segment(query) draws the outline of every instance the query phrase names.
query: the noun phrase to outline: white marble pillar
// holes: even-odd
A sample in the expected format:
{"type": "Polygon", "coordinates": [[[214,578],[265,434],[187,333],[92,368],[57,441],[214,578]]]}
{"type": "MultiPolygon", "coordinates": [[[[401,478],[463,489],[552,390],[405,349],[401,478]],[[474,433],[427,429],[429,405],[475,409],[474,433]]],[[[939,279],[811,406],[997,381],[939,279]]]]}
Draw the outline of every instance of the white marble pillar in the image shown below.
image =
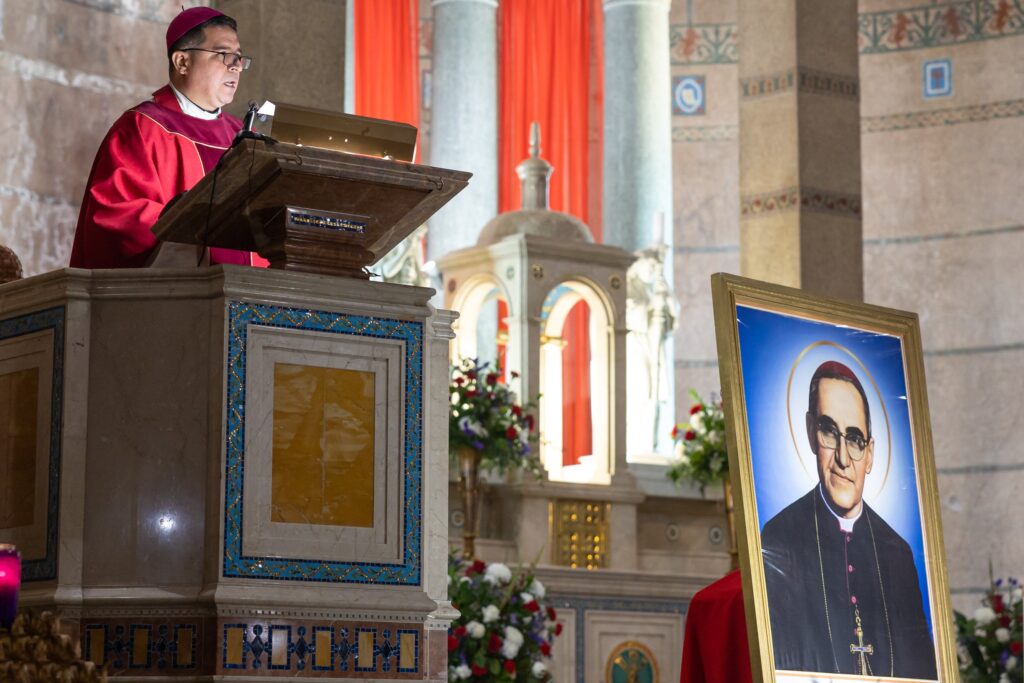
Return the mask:
{"type": "MultiPolygon", "coordinates": [[[[660,213],[667,226],[672,226],[672,162],[669,30],[670,0],[604,0],[604,69],[605,75],[603,189],[603,222],[604,242],[633,252],[653,245],[655,222],[660,213]]],[[[672,230],[667,227],[665,235],[671,254],[672,230]]]]}
{"type": "MultiPolygon", "coordinates": [[[[635,252],[665,244],[665,253],[672,255],[673,231],[671,104],[669,33],[670,0],[603,0],[604,18],[604,77],[603,224],[604,242],[635,252]]],[[[674,416],[674,373],[669,372],[663,381],[667,382],[659,410],[662,415],[656,435],[652,438],[650,424],[627,423],[627,438],[634,446],[629,455],[632,461],[649,455],[664,459],[672,455],[670,432],[674,416]]],[[[675,367],[672,339],[665,340],[664,359],[667,368],[675,367]]],[[[664,258],[665,279],[669,283],[674,283],[672,259],[664,258]]],[[[646,370],[632,364],[638,359],[632,357],[628,371],[631,376],[646,370]]]]}
{"type": "Polygon", "coordinates": [[[498,199],[497,136],[497,0],[433,0],[434,34],[432,117],[430,153],[430,165],[469,171],[474,173],[468,187],[430,220],[428,235],[428,260],[434,260],[454,250],[473,245],[484,225],[497,214],[498,199]]]}

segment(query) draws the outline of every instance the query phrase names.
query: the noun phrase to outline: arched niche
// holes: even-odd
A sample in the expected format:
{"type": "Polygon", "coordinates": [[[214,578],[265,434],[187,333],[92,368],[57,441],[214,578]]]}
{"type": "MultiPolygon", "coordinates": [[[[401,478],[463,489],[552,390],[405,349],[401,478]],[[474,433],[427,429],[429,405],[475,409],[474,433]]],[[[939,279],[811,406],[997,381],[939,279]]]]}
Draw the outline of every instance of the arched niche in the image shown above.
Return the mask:
{"type": "Polygon", "coordinates": [[[611,451],[613,422],[611,388],[614,361],[613,355],[611,307],[599,289],[584,280],[568,280],[554,287],[546,297],[541,313],[539,426],[541,435],[541,457],[551,480],[608,485],[611,480],[613,456],[611,451]],[[580,363],[589,392],[589,411],[579,405],[580,386],[566,387],[566,381],[572,383],[581,377],[568,370],[567,363],[580,363]],[[578,446],[580,433],[568,435],[567,430],[589,430],[590,453],[583,452],[579,462],[575,462],[567,449],[578,446]],[[581,359],[577,349],[572,346],[585,338],[585,357],[581,359]],[[589,428],[582,423],[582,417],[589,417],[589,428]],[[576,400],[564,401],[567,396],[577,396],[576,400]],[[581,323],[580,315],[585,315],[585,323],[581,323]]]}
{"type": "Polygon", "coordinates": [[[502,283],[490,274],[482,274],[471,277],[459,288],[452,302],[452,308],[460,312],[460,317],[453,325],[456,335],[451,347],[452,359],[456,364],[461,358],[475,358],[482,362],[491,363],[492,367],[500,367],[503,373],[507,370],[505,361],[509,335],[506,320],[510,314],[509,297],[502,283]]]}

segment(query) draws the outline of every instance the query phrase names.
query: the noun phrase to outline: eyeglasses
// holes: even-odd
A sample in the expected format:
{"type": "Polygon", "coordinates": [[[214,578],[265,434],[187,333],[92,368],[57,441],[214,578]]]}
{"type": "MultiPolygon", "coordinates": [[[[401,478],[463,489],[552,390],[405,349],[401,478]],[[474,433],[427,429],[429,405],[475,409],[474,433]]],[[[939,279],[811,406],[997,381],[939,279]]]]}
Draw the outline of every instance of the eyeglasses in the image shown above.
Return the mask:
{"type": "Polygon", "coordinates": [[[817,438],[819,446],[831,450],[837,450],[840,439],[846,441],[846,450],[852,461],[861,461],[870,442],[857,431],[848,431],[846,435],[840,433],[835,423],[828,416],[824,416],[819,419],[817,426],[817,438]]]}
{"type": "Polygon", "coordinates": [[[195,47],[182,49],[179,51],[202,51],[220,55],[223,62],[229,69],[241,64],[241,70],[248,70],[252,63],[252,58],[241,54],[195,47]]]}

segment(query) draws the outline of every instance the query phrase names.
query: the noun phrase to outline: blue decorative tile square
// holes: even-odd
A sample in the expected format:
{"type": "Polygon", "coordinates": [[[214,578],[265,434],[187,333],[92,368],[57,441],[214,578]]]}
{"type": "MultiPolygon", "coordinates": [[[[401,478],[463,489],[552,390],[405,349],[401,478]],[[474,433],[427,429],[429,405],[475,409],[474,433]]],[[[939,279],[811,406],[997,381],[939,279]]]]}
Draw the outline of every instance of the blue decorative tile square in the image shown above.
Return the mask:
{"type": "Polygon", "coordinates": [[[700,116],[706,114],[706,91],[704,75],[683,75],[673,77],[672,84],[672,100],[673,114],[683,116],[700,116]]]}
{"type": "Polygon", "coordinates": [[[226,446],[223,573],[225,577],[340,583],[400,585],[421,585],[421,558],[422,464],[423,322],[382,318],[233,301],[228,303],[227,393],[225,411],[227,417],[226,446]],[[252,325],[404,341],[402,353],[405,393],[403,440],[401,446],[403,460],[402,489],[403,530],[401,563],[343,562],[312,558],[245,555],[242,546],[244,473],[246,368],[248,331],[252,325]]]}
{"type": "Polygon", "coordinates": [[[65,337],[65,307],[59,306],[54,308],[0,320],[0,341],[48,330],[53,330],[53,374],[51,384],[51,404],[49,434],[49,452],[47,494],[46,544],[44,557],[38,559],[22,561],[22,578],[24,582],[52,580],[57,578],[57,559],[61,447],[63,388],[63,369],[65,337]]]}
{"type": "Polygon", "coordinates": [[[950,59],[926,61],[923,67],[923,92],[926,99],[950,96],[952,92],[952,68],[950,59]]]}

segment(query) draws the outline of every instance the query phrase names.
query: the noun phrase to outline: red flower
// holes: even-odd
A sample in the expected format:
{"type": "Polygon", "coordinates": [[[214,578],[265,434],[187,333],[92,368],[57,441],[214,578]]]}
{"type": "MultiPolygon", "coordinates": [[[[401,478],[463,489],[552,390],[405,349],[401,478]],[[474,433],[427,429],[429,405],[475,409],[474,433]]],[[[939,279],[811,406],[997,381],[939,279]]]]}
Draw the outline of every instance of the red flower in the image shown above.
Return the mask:
{"type": "Polygon", "coordinates": [[[540,607],[536,600],[532,600],[526,604],[524,608],[533,613],[540,611],[540,607]]]}
{"type": "Polygon", "coordinates": [[[519,377],[520,375],[519,373],[515,371],[511,371],[511,378],[515,379],[519,377]]]}
{"type": "Polygon", "coordinates": [[[497,383],[498,377],[495,373],[489,373],[486,378],[487,385],[493,386],[497,383]]]}
{"type": "Polygon", "coordinates": [[[532,414],[527,414],[525,417],[528,429],[533,430],[534,428],[534,418],[532,414]]]}
{"type": "Polygon", "coordinates": [[[466,391],[466,397],[468,398],[472,398],[477,396],[478,395],[478,391],[474,389],[471,389],[466,391]]]}
{"type": "Polygon", "coordinates": [[[449,652],[453,651],[457,649],[459,645],[459,639],[453,635],[448,635],[448,650],[449,652]]]}
{"type": "Polygon", "coordinates": [[[506,659],[503,664],[503,667],[506,672],[514,676],[516,672],[516,664],[514,660],[506,659]]]}
{"type": "Polygon", "coordinates": [[[512,414],[517,417],[522,417],[522,411],[521,407],[517,405],[513,405],[511,409],[512,414]]]}
{"type": "Polygon", "coordinates": [[[460,639],[465,636],[466,632],[466,626],[458,626],[453,632],[456,637],[460,639]]]}
{"type": "Polygon", "coordinates": [[[517,438],[518,434],[517,429],[513,426],[509,426],[506,432],[506,436],[509,440],[513,440],[517,438]]]}
{"type": "Polygon", "coordinates": [[[678,430],[678,425],[674,425],[671,431],[671,437],[672,439],[676,439],[678,435],[679,429],[678,430]]]}
{"type": "Polygon", "coordinates": [[[467,576],[474,576],[472,575],[483,573],[486,568],[486,564],[482,561],[476,558],[467,570],[466,573],[467,576]]]}
{"type": "Polygon", "coordinates": [[[1002,595],[996,594],[991,595],[992,609],[998,614],[1004,612],[1005,607],[1002,595]]]}
{"type": "Polygon", "coordinates": [[[1004,627],[1009,628],[1012,623],[1012,619],[1010,615],[1003,613],[999,618],[1000,625],[1004,627]]]}
{"type": "Polygon", "coordinates": [[[702,405],[700,404],[696,404],[691,407],[690,411],[690,415],[696,414],[702,410],[702,405]]]}
{"type": "Polygon", "coordinates": [[[547,612],[547,616],[549,620],[554,621],[557,619],[557,614],[554,608],[549,606],[546,611],[547,612]]]}
{"type": "Polygon", "coordinates": [[[476,676],[483,676],[489,673],[486,667],[478,665],[474,663],[471,667],[472,674],[476,676]]]}
{"type": "Polygon", "coordinates": [[[694,431],[688,429],[684,436],[685,441],[690,441],[694,440],[696,435],[695,435],[694,431]]]}
{"type": "Polygon", "coordinates": [[[470,371],[466,373],[467,377],[472,380],[472,379],[476,379],[477,375],[478,374],[474,371],[470,371]]]}
{"type": "Polygon", "coordinates": [[[557,623],[554,632],[555,636],[557,636],[561,634],[563,629],[563,625],[561,623],[557,623]]]}
{"type": "Polygon", "coordinates": [[[551,646],[548,642],[544,641],[540,643],[539,648],[543,656],[549,657],[551,653],[551,646]]]}
{"type": "Polygon", "coordinates": [[[491,633],[489,640],[488,647],[488,652],[495,653],[500,651],[502,647],[503,642],[501,638],[495,633],[491,633]]]}
{"type": "Polygon", "coordinates": [[[458,386],[462,386],[465,382],[464,378],[462,377],[457,377],[454,379],[454,383],[458,386]]]}
{"type": "Polygon", "coordinates": [[[1022,655],[1022,650],[1024,650],[1024,645],[1019,641],[1015,641],[1010,645],[1010,649],[1013,655],[1018,656],[1022,655]]]}

